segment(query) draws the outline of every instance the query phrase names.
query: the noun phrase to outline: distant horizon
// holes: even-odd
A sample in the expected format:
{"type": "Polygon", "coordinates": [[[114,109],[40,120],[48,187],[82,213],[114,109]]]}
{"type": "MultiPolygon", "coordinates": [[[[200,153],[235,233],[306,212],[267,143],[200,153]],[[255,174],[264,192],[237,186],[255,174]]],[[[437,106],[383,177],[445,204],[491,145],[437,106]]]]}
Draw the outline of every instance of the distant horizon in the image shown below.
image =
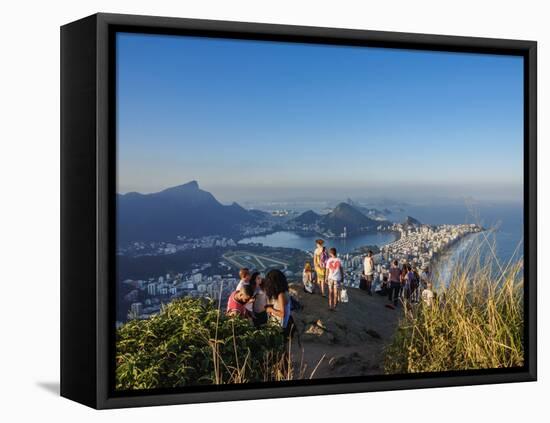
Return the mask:
{"type": "Polygon", "coordinates": [[[500,203],[506,203],[511,204],[518,203],[522,203],[521,199],[514,199],[506,198],[486,200],[470,196],[450,195],[424,195],[420,194],[405,196],[385,195],[370,195],[366,189],[346,196],[346,190],[341,190],[340,196],[336,195],[312,196],[294,196],[290,195],[278,197],[270,197],[266,198],[250,196],[246,198],[235,198],[228,196],[227,190],[223,191],[222,193],[203,187],[199,180],[194,179],[174,185],[162,187],[156,190],[147,192],[134,190],[123,192],[116,192],[120,195],[135,193],[143,195],[154,194],[167,189],[189,184],[193,182],[197,183],[199,189],[209,192],[220,202],[226,204],[230,204],[234,202],[241,204],[272,202],[272,203],[283,202],[325,202],[332,203],[345,202],[350,199],[357,202],[367,204],[370,202],[374,203],[383,201],[394,202],[398,205],[401,203],[422,204],[420,203],[449,204],[464,203],[464,201],[470,200],[475,202],[500,203]]]}
{"type": "Polygon", "coordinates": [[[363,196],[389,197],[401,199],[451,196],[496,201],[520,202],[523,198],[523,62],[521,57],[482,54],[424,51],[160,35],[117,33],[117,191],[151,193],[192,180],[199,180],[201,187],[223,202],[278,201],[290,198],[330,199],[363,196]]]}

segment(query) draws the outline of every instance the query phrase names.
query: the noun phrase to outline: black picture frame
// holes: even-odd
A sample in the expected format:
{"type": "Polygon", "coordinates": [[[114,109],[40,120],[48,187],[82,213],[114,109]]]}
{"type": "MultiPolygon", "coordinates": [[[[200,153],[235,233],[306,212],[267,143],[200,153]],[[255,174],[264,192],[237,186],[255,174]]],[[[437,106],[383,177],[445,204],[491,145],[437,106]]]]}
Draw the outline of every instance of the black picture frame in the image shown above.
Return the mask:
{"type": "Polygon", "coordinates": [[[158,17],[98,13],[61,27],[61,395],[96,409],[314,395],[513,382],[534,381],[537,376],[536,266],[537,214],[536,184],[537,42],[511,40],[373,31],[158,17]],[[368,377],[242,385],[198,387],[166,391],[115,392],[113,388],[114,366],[113,348],[114,340],[115,204],[116,107],[114,69],[115,61],[114,36],[117,31],[161,34],[194,35],[214,37],[442,51],[486,53],[523,56],[524,60],[524,184],[525,366],[521,368],[368,377]]]}

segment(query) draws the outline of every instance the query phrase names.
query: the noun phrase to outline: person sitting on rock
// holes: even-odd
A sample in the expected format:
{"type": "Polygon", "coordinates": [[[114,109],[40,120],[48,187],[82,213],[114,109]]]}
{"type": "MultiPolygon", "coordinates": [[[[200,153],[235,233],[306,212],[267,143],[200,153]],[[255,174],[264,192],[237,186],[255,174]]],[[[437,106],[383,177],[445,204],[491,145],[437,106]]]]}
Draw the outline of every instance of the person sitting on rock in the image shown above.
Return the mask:
{"type": "Polygon", "coordinates": [[[247,304],[252,301],[252,298],[254,294],[254,288],[249,284],[244,284],[239,290],[235,290],[228,298],[226,314],[229,316],[238,316],[246,318],[251,318],[251,313],[247,308],[247,304]]]}
{"type": "Polygon", "coordinates": [[[308,293],[313,294],[314,288],[315,273],[313,271],[310,263],[306,261],[303,272],[303,277],[304,291],[308,293]]]}
{"type": "Polygon", "coordinates": [[[284,273],[276,268],[267,273],[263,281],[263,288],[270,304],[266,305],[265,309],[268,315],[277,321],[281,325],[285,337],[288,338],[291,334],[293,325],[293,321],[291,315],[291,301],[287,279],[284,273]]]}

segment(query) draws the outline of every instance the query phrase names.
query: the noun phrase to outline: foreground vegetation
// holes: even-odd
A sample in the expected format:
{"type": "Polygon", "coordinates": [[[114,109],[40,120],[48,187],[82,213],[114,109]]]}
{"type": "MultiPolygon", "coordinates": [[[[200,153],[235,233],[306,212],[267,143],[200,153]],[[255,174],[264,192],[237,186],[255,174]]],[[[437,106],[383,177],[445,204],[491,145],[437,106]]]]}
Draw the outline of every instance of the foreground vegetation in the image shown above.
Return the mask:
{"type": "Polygon", "coordinates": [[[447,287],[438,287],[435,301],[431,307],[423,303],[403,308],[405,312],[393,341],[386,350],[385,359],[385,372],[390,374],[513,367],[524,365],[523,337],[524,333],[523,273],[523,261],[518,259],[505,265],[498,263],[495,258],[488,260],[481,260],[479,254],[473,254],[457,266],[447,287]]]}
{"type": "Polygon", "coordinates": [[[284,349],[283,337],[280,328],[275,325],[269,325],[261,330],[254,329],[245,319],[229,318],[219,311],[215,303],[199,299],[183,298],[170,303],[157,315],[145,320],[134,320],[125,324],[117,330],[116,351],[116,388],[120,390],[166,388],[178,387],[191,385],[237,383],[284,380],[290,378],[291,370],[284,349]]]}

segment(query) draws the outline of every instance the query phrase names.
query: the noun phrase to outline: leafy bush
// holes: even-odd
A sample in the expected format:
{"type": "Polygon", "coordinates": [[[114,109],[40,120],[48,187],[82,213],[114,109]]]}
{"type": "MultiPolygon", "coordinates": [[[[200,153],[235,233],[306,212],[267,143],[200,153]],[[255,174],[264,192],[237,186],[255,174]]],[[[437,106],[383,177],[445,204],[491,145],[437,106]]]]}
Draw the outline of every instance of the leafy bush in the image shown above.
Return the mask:
{"type": "Polygon", "coordinates": [[[159,314],[145,320],[131,320],[117,330],[116,349],[116,389],[122,390],[164,388],[203,384],[239,383],[260,381],[279,380],[284,379],[284,340],[279,326],[272,324],[258,330],[253,328],[249,322],[241,318],[229,318],[220,313],[212,302],[199,299],[186,298],[176,300],[164,307],[159,314]]]}
{"type": "Polygon", "coordinates": [[[406,308],[393,341],[386,350],[385,359],[385,373],[406,373],[511,367],[522,366],[524,362],[523,334],[524,327],[523,278],[523,261],[510,262],[505,267],[493,259],[483,263],[475,255],[456,268],[448,287],[441,287],[436,300],[432,306],[421,304],[406,308]]]}

